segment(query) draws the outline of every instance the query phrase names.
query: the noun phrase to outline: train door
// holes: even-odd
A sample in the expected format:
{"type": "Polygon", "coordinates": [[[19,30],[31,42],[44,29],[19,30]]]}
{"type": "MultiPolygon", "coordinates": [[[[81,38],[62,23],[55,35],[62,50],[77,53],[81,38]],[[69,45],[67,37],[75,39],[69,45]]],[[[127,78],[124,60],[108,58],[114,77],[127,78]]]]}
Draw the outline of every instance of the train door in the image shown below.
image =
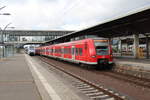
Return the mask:
{"type": "Polygon", "coordinates": [[[61,57],[64,58],[64,47],[61,47],[61,53],[62,53],[61,57]]]}
{"type": "Polygon", "coordinates": [[[72,51],[71,49],[72,53],[71,51],[72,55],[72,60],[75,60],[75,46],[72,46],[72,51]]]}
{"type": "Polygon", "coordinates": [[[83,61],[84,61],[84,58],[85,54],[83,54],[83,50],[84,46],[83,44],[79,44],[78,46],[77,44],[76,53],[76,60],[83,61]]]}

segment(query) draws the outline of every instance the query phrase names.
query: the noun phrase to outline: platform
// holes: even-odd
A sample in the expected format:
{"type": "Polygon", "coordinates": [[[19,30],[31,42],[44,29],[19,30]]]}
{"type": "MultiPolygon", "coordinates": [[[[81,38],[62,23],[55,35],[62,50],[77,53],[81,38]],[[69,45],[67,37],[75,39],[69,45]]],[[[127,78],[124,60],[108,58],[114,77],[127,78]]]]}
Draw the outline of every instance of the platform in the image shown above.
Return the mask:
{"type": "Polygon", "coordinates": [[[32,75],[26,62],[24,56],[19,54],[13,57],[8,58],[0,60],[0,99],[3,100],[41,100],[41,97],[37,88],[34,82],[32,75]]]}
{"type": "Polygon", "coordinates": [[[25,54],[18,54],[13,57],[7,58],[0,61],[0,99],[5,100],[90,100],[90,99],[81,94],[77,91],[72,88],[71,87],[65,80],[61,79],[56,75],[52,72],[51,72],[47,70],[49,69],[44,66],[39,64],[39,61],[35,60],[34,57],[31,57],[25,54]]]}
{"type": "Polygon", "coordinates": [[[145,70],[146,71],[150,71],[150,59],[138,59],[126,57],[116,57],[115,59],[114,57],[114,62],[117,64],[121,64],[134,67],[138,68],[144,71],[145,70]]]}
{"type": "Polygon", "coordinates": [[[150,79],[150,59],[137,59],[129,57],[115,57],[114,60],[115,66],[114,70],[121,71],[125,73],[131,74],[132,75],[146,78],[150,79]]]}

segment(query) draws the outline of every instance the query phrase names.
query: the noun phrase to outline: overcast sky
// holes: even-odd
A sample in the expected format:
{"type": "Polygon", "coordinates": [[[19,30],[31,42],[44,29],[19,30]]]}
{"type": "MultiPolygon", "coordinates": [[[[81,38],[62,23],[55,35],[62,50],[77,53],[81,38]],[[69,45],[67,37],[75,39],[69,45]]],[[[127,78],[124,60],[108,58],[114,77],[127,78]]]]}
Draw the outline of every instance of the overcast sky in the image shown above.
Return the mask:
{"type": "Polygon", "coordinates": [[[0,16],[0,27],[4,27],[6,25],[10,22],[13,23],[9,26],[13,26],[17,28],[15,29],[23,29],[32,30],[30,29],[39,30],[77,30],[85,28],[105,21],[106,20],[111,19],[117,16],[119,16],[125,14],[130,11],[141,8],[145,6],[150,6],[150,0],[0,0],[0,7],[5,6],[7,6],[5,8],[0,11],[0,13],[7,12],[11,13],[11,15],[9,16],[0,16]]]}

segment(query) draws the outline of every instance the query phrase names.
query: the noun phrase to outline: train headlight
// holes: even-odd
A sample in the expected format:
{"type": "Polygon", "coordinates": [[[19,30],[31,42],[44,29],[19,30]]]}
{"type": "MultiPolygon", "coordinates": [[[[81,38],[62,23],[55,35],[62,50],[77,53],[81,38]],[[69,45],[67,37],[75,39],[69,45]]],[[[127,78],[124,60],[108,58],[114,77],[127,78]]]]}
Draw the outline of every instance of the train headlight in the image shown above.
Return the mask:
{"type": "Polygon", "coordinates": [[[95,58],[96,58],[96,55],[94,55],[90,57],[95,58]]]}

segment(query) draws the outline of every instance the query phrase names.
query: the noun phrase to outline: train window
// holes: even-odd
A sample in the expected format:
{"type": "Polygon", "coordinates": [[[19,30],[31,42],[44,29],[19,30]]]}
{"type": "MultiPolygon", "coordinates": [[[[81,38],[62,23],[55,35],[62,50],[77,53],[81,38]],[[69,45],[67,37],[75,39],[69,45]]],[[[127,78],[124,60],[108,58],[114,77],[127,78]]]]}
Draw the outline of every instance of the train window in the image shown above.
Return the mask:
{"type": "Polygon", "coordinates": [[[71,48],[68,48],[68,53],[71,54],[71,48]]]}
{"type": "Polygon", "coordinates": [[[67,52],[67,48],[64,48],[64,54],[68,53],[67,52]]]}
{"type": "Polygon", "coordinates": [[[77,53],[74,54],[78,55],[78,48],[75,48],[75,52],[77,53]]]}
{"type": "Polygon", "coordinates": [[[58,49],[58,53],[62,53],[61,49],[58,49]]]}
{"type": "Polygon", "coordinates": [[[56,53],[61,53],[61,50],[60,49],[56,49],[56,53]]]}
{"type": "Polygon", "coordinates": [[[72,48],[72,55],[74,55],[74,52],[75,48],[72,48]]]}
{"type": "Polygon", "coordinates": [[[66,52],[65,53],[67,54],[67,47],[65,50],[66,52]]]}
{"type": "Polygon", "coordinates": [[[53,47],[53,53],[55,53],[55,49],[53,47]]]}
{"type": "Polygon", "coordinates": [[[58,53],[60,53],[60,49],[58,49],[58,53]]]}
{"type": "Polygon", "coordinates": [[[68,54],[68,48],[66,48],[66,54],[68,54]]]}
{"type": "Polygon", "coordinates": [[[64,51],[65,54],[69,54],[70,52],[70,48],[65,48],[64,51]]]}
{"type": "Polygon", "coordinates": [[[61,49],[58,49],[58,53],[61,53],[61,49]]]}
{"type": "Polygon", "coordinates": [[[62,47],[61,49],[61,53],[63,54],[64,53],[64,49],[62,47]]]}
{"type": "Polygon", "coordinates": [[[69,48],[67,48],[67,54],[69,54],[69,48]]]}
{"type": "Polygon", "coordinates": [[[32,50],[34,49],[34,46],[30,46],[29,49],[32,50]]]}
{"type": "Polygon", "coordinates": [[[94,40],[95,47],[97,55],[108,55],[108,47],[109,43],[108,45],[108,40],[94,40]]]}
{"type": "Polygon", "coordinates": [[[55,53],[57,53],[57,49],[55,49],[55,53]]]}
{"type": "Polygon", "coordinates": [[[79,55],[79,49],[77,47],[76,49],[75,52],[76,50],[76,55],[79,55]]]}
{"type": "Polygon", "coordinates": [[[95,46],[107,46],[108,44],[108,42],[106,41],[96,41],[94,42],[95,46]]]}
{"type": "Polygon", "coordinates": [[[65,54],[67,54],[67,48],[65,48],[65,54]]]}
{"type": "Polygon", "coordinates": [[[66,54],[66,48],[64,48],[64,54],[66,54]]]}
{"type": "Polygon", "coordinates": [[[66,55],[68,53],[68,49],[66,47],[66,55]]]}
{"type": "Polygon", "coordinates": [[[79,48],[79,53],[81,57],[83,52],[82,49],[82,48],[79,48]]]}
{"type": "Polygon", "coordinates": [[[97,46],[96,49],[97,55],[108,55],[108,46],[97,46]]]}

